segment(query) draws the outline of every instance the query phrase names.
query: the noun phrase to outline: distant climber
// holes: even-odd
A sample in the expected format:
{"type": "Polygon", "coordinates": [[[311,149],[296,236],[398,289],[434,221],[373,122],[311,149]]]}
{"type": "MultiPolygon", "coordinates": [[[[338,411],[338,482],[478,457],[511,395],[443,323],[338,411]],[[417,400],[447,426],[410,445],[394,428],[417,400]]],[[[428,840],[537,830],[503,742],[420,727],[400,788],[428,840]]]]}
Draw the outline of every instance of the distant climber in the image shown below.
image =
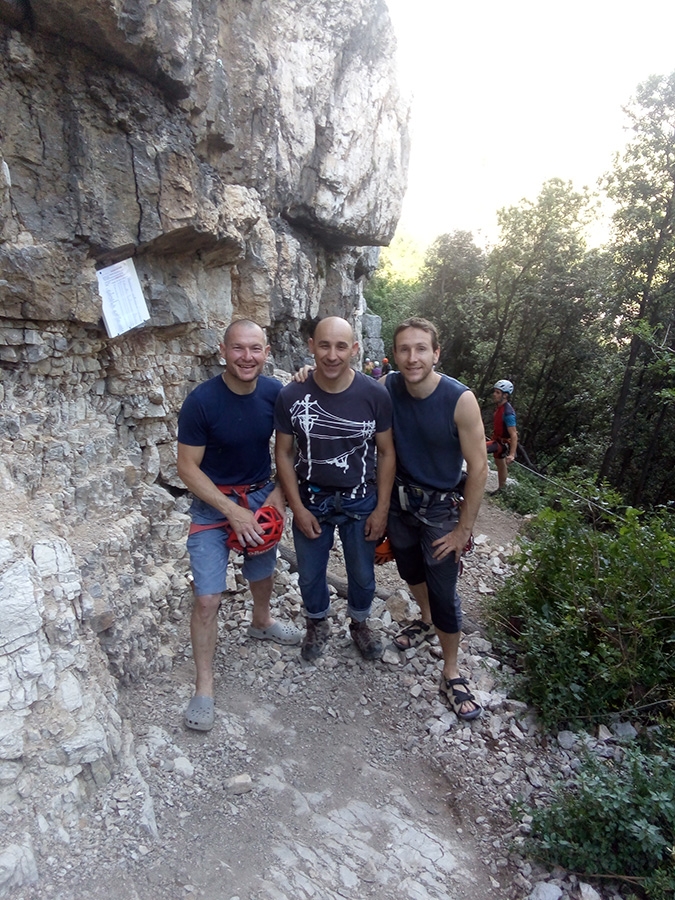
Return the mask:
{"type": "Polygon", "coordinates": [[[504,490],[507,480],[507,467],[515,460],[518,444],[518,435],[516,427],[516,415],[510,400],[515,387],[511,381],[503,379],[496,382],[493,388],[493,397],[496,407],[494,414],[492,437],[487,440],[487,452],[494,455],[498,476],[498,491],[504,490]]]}

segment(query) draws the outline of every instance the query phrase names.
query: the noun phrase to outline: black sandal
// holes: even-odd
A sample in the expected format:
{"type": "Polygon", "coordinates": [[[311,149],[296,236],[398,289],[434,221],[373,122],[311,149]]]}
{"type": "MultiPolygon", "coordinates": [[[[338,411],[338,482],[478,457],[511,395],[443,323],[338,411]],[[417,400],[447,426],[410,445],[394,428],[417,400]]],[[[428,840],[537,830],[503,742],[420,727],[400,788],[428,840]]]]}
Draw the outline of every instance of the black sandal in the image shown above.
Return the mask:
{"type": "Polygon", "coordinates": [[[459,719],[469,721],[478,718],[482,712],[482,708],[477,702],[474,695],[469,691],[469,683],[467,679],[462,677],[450,679],[441,678],[440,692],[446,696],[453,710],[459,719]],[[469,702],[474,703],[474,708],[468,712],[461,712],[462,706],[469,702]],[[466,691],[461,689],[466,687],[466,691]]]}
{"type": "Polygon", "coordinates": [[[426,623],[421,620],[415,620],[409,625],[402,629],[397,636],[393,639],[393,643],[398,649],[403,651],[417,647],[436,633],[432,623],[426,623]],[[405,644],[399,643],[402,638],[407,642],[405,644]]]}

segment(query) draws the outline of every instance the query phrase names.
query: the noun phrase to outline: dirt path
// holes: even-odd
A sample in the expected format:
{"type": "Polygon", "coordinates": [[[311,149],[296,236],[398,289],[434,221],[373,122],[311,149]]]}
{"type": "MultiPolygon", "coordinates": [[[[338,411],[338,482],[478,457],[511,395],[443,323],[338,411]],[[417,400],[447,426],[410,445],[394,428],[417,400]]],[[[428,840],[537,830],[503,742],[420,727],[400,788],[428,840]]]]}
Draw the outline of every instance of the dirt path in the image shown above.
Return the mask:
{"type": "MultiPolygon", "coordinates": [[[[95,797],[92,815],[82,819],[78,846],[55,848],[37,893],[25,893],[26,900],[76,900],[101,895],[110,900],[165,900],[195,896],[207,900],[274,900],[368,898],[379,900],[483,900],[520,896],[505,850],[490,847],[509,825],[505,802],[494,803],[493,761],[481,769],[491,716],[463,727],[437,696],[438,648],[368,664],[359,657],[349,637],[339,600],[329,649],[316,666],[304,663],[297,648],[286,648],[245,638],[246,600],[240,594],[223,616],[217,659],[216,725],[207,735],[188,731],[181,722],[192,689],[193,673],[186,616],[177,634],[183,652],[172,672],[120,690],[120,711],[125,723],[127,755],[125,768],[95,797]],[[439,744],[439,735],[454,731],[454,742],[439,744]]],[[[518,521],[485,500],[475,532],[487,534],[493,547],[507,544],[517,533],[518,521]]],[[[395,589],[402,586],[391,566],[377,572],[380,584],[395,589]]],[[[385,637],[397,630],[382,602],[378,619],[385,637]]],[[[463,591],[473,616],[479,607],[470,578],[463,591]]],[[[466,664],[473,659],[471,648],[463,642],[466,664]]],[[[513,715],[500,698],[500,716],[513,715]]]]}

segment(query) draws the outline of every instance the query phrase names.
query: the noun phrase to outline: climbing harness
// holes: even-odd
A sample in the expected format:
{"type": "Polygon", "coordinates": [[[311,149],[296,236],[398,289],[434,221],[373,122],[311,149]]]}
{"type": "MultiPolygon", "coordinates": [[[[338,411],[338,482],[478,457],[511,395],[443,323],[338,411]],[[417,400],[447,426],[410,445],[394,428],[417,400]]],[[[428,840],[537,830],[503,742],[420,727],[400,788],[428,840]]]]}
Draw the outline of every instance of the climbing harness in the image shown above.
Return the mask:
{"type": "MultiPolygon", "coordinates": [[[[270,479],[258,483],[245,485],[216,485],[219,491],[224,494],[230,496],[236,496],[239,500],[239,505],[246,509],[250,509],[247,495],[263,488],[270,483],[270,479]]],[[[227,520],[223,520],[215,523],[205,524],[201,524],[191,523],[189,529],[189,535],[212,529],[229,527],[227,520]]]]}

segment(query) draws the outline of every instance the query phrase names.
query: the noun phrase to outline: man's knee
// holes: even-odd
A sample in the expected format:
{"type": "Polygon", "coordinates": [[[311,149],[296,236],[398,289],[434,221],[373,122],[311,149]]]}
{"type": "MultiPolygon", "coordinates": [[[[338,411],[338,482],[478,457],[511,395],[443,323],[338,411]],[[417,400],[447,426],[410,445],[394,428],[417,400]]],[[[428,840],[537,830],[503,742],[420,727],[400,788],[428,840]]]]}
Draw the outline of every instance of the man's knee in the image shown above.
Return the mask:
{"type": "Polygon", "coordinates": [[[208,619],[217,616],[222,600],[222,592],[215,594],[205,594],[199,595],[195,594],[193,606],[193,610],[199,617],[208,619]]]}

